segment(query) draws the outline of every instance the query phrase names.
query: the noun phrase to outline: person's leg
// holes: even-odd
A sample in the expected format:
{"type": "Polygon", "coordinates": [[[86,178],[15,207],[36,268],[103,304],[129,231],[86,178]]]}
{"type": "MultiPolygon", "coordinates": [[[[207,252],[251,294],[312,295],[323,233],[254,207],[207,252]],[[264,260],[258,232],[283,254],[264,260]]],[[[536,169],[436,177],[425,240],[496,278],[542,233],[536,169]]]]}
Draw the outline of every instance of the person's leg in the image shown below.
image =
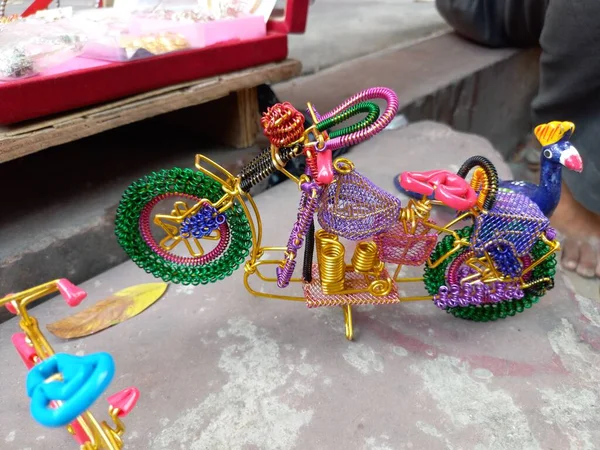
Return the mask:
{"type": "Polygon", "coordinates": [[[566,120],[574,122],[576,127],[572,142],[582,156],[585,168],[581,174],[564,170],[564,179],[568,188],[564,189],[561,201],[552,219],[555,226],[566,238],[563,243],[563,266],[584,276],[600,276],[600,263],[598,243],[600,239],[600,152],[596,147],[600,141],[600,53],[598,49],[600,42],[600,2],[581,0],[552,0],[548,6],[540,39],[542,51],[540,62],[540,88],[532,106],[534,123],[543,123],[554,120],[566,120]]]}
{"type": "Polygon", "coordinates": [[[600,16],[600,2],[581,0],[471,0],[435,0],[441,14],[457,33],[480,44],[496,47],[502,46],[529,47],[538,42],[542,49],[540,64],[540,86],[538,95],[532,105],[534,125],[555,120],[568,120],[574,122],[577,128],[572,141],[579,151],[584,161],[584,170],[582,174],[567,171],[563,171],[566,183],[560,203],[552,219],[554,225],[565,237],[563,244],[563,264],[565,268],[576,271],[583,276],[600,276],[600,166],[600,153],[595,148],[600,139],[600,54],[597,49],[600,42],[600,26],[596,19],[600,16]]]}
{"type": "Polygon", "coordinates": [[[534,47],[538,45],[546,7],[547,0],[436,0],[436,7],[448,24],[461,36],[477,43],[491,47],[534,47]]]}
{"type": "Polygon", "coordinates": [[[438,11],[448,24],[461,36],[480,44],[493,47],[503,47],[510,46],[504,25],[504,20],[505,0],[436,0],[436,6],[438,11]]]}

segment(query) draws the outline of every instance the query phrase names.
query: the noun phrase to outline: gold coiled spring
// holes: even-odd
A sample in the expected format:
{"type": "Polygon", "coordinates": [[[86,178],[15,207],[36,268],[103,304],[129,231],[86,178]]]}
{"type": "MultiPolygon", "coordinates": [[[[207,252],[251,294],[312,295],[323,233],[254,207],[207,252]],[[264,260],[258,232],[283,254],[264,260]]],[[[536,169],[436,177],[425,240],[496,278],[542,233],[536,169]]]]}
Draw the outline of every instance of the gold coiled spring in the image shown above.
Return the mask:
{"type": "Polygon", "coordinates": [[[327,232],[323,229],[320,229],[315,232],[315,244],[317,257],[317,261],[319,261],[321,257],[321,249],[327,241],[339,242],[338,236],[332,233],[327,232]]]}
{"type": "Polygon", "coordinates": [[[410,199],[406,207],[402,208],[399,217],[404,227],[405,233],[412,234],[416,232],[418,222],[425,222],[429,220],[430,213],[432,209],[432,205],[430,200],[416,200],[410,199]]]}
{"type": "Polygon", "coordinates": [[[317,253],[317,257],[323,293],[327,295],[342,291],[345,285],[345,273],[346,269],[345,258],[345,250],[343,245],[335,235],[328,233],[323,230],[319,230],[315,235],[317,253]]]}
{"type": "Polygon", "coordinates": [[[378,248],[375,242],[372,241],[368,242],[360,242],[356,248],[352,258],[352,265],[355,271],[361,273],[366,274],[376,272],[378,271],[381,265],[378,255],[378,248]]]}
{"type": "Polygon", "coordinates": [[[490,186],[487,174],[483,168],[479,167],[474,171],[471,181],[471,186],[475,191],[479,193],[477,201],[478,208],[483,208],[483,204],[487,196],[490,189],[490,186]]]}

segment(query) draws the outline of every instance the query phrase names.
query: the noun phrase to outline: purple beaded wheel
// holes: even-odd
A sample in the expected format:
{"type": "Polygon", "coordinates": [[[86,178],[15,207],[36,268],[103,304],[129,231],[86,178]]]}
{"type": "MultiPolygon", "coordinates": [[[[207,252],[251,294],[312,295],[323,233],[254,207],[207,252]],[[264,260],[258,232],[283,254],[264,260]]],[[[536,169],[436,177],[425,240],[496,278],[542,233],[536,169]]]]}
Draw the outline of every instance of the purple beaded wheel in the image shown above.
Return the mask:
{"type": "MultiPolygon", "coordinates": [[[[519,259],[521,271],[544,258],[525,278],[526,283],[536,280],[546,280],[523,290],[517,282],[477,282],[481,272],[485,270],[488,263],[466,264],[473,261],[474,252],[466,247],[447,258],[435,268],[426,267],[424,275],[425,286],[434,299],[435,305],[459,318],[477,321],[492,321],[514,315],[530,308],[553,286],[556,262],[555,254],[545,257],[550,247],[540,239],[535,243],[530,252],[519,259]]],[[[454,237],[448,234],[438,244],[432,253],[430,260],[434,263],[448,253],[454,247],[454,237]]],[[[469,226],[456,231],[460,238],[470,239],[473,228],[469,226]]]]}
{"type": "MultiPolygon", "coordinates": [[[[474,260],[475,255],[472,250],[466,250],[459,255],[449,264],[446,274],[446,285],[441,287],[435,302],[437,306],[443,309],[450,307],[491,304],[523,298],[524,294],[517,283],[504,282],[498,281],[487,283],[479,281],[482,270],[488,269],[486,262],[476,269],[468,263],[474,260]]],[[[519,259],[523,270],[531,265],[531,258],[528,254],[519,259]]],[[[531,272],[524,277],[526,282],[531,278],[531,272]]]]}

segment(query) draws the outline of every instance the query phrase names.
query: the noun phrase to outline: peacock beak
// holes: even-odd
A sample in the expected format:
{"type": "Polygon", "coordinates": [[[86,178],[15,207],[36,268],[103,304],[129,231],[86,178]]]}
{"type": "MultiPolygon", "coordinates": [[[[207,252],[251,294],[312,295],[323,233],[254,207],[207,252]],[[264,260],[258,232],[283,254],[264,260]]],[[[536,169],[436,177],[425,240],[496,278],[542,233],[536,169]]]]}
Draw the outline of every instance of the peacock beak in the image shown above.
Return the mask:
{"type": "Polygon", "coordinates": [[[568,169],[577,172],[582,172],[583,168],[583,162],[581,157],[578,151],[572,146],[563,151],[560,156],[560,163],[568,169]]]}

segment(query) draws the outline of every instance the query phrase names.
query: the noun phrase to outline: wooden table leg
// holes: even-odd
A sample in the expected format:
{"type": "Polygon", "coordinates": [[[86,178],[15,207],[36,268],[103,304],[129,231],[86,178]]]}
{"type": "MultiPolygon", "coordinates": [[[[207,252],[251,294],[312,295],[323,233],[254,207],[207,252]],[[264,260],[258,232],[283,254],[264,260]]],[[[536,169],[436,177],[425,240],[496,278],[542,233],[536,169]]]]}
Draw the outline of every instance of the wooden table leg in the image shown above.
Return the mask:
{"type": "Polygon", "coordinates": [[[214,142],[241,149],[253,146],[260,128],[260,122],[257,87],[241,89],[221,98],[199,105],[169,114],[166,121],[179,128],[201,134],[214,142]]]}
{"type": "Polygon", "coordinates": [[[254,144],[259,128],[259,110],[258,103],[257,90],[255,87],[240,90],[225,98],[234,104],[229,105],[229,124],[222,130],[223,134],[220,141],[236,148],[245,148],[254,144]]]}

